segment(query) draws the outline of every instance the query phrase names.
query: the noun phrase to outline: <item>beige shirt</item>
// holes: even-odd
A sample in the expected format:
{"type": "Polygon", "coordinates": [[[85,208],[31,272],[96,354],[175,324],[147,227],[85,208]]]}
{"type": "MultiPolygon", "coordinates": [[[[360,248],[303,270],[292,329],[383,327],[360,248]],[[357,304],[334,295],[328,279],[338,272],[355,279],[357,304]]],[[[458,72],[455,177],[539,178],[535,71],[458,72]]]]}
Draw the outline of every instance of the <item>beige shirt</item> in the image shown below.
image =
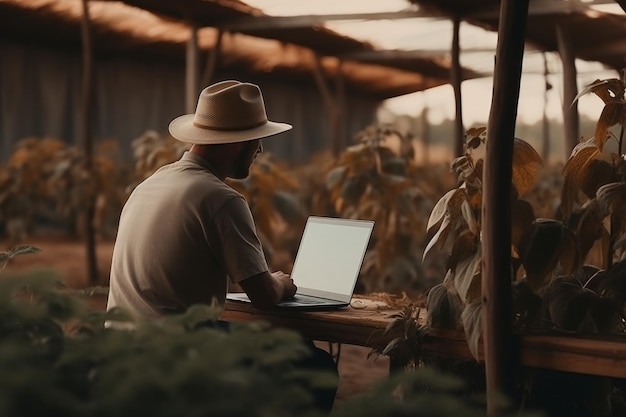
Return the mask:
{"type": "Polygon", "coordinates": [[[122,211],[112,259],[108,308],[120,307],[145,316],[157,316],[167,313],[181,313],[194,303],[210,303],[214,296],[220,304],[224,303],[229,278],[235,283],[268,270],[266,262],[249,207],[244,197],[213,175],[207,162],[197,155],[186,152],[179,161],[162,167],[133,191],[122,211]]]}

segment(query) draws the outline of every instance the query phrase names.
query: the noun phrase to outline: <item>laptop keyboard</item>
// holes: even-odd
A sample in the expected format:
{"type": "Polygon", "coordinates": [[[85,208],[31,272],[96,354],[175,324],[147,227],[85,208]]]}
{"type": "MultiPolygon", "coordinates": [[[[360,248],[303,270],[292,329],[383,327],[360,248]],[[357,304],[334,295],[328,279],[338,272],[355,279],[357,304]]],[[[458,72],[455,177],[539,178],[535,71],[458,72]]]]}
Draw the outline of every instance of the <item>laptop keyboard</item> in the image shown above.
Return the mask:
{"type": "Polygon", "coordinates": [[[325,301],[323,299],[317,298],[298,295],[297,295],[292,298],[284,301],[292,302],[296,302],[302,304],[317,304],[322,303],[325,301]]]}

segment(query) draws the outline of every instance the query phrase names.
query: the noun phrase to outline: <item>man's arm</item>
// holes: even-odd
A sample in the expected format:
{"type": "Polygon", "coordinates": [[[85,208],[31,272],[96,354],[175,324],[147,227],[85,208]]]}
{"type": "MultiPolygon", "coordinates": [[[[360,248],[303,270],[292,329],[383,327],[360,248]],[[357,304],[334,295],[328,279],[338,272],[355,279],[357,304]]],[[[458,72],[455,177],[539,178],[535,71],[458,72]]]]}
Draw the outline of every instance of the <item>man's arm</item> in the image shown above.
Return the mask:
{"type": "Polygon", "coordinates": [[[261,273],[240,281],[239,284],[246,293],[255,307],[259,309],[268,309],[272,308],[283,299],[292,297],[295,293],[297,288],[288,274],[281,272],[270,273],[266,271],[261,273]]]}

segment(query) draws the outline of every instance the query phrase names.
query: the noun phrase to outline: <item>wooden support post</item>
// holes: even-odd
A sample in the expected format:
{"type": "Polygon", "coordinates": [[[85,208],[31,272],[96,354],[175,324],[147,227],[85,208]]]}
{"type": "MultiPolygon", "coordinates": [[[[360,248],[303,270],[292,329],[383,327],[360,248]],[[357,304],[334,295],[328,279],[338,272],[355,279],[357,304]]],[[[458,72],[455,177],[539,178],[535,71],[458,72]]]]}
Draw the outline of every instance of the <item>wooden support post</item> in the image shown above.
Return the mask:
{"type": "Polygon", "coordinates": [[[315,55],[313,57],[313,72],[314,78],[326,107],[329,118],[330,131],[332,136],[331,139],[333,156],[338,157],[339,155],[339,140],[336,134],[336,127],[338,115],[336,108],[336,104],[326,80],[320,58],[319,56],[315,55]]]}
{"type": "MultiPolygon", "coordinates": [[[[84,169],[88,178],[94,178],[93,167],[93,135],[92,131],[94,84],[93,79],[93,49],[88,0],[82,0],[83,13],[81,21],[81,30],[83,61],[83,113],[82,136],[82,145],[84,156],[84,169]]],[[[84,223],[85,243],[88,279],[91,285],[96,285],[98,282],[98,274],[96,250],[94,221],[95,217],[95,200],[91,197],[86,196],[87,199],[84,205],[84,223]]]]}
{"type": "Polygon", "coordinates": [[[578,93],[577,82],[577,73],[575,63],[575,55],[571,43],[568,38],[566,29],[561,25],[557,25],[556,29],[557,33],[558,47],[562,63],[564,90],[562,107],[563,111],[563,121],[565,133],[565,159],[569,158],[571,152],[579,142],[579,126],[578,103],[573,101],[578,93]]]}
{"type": "Polygon", "coordinates": [[[194,113],[197,102],[199,92],[198,83],[199,78],[198,77],[198,58],[199,54],[198,43],[198,26],[194,23],[190,22],[189,24],[190,34],[187,42],[186,57],[186,90],[185,103],[186,113],[194,113]]]}
{"type": "Polygon", "coordinates": [[[514,341],[512,330],[511,205],[511,191],[513,148],[516,121],[529,0],[503,0],[501,4],[494,76],[494,87],[487,132],[486,154],[483,177],[482,247],[483,251],[482,280],[483,308],[483,330],[488,416],[498,416],[502,411],[496,395],[512,395],[516,370],[519,366],[519,344],[514,341]]]}
{"type": "Polygon", "coordinates": [[[216,41],[213,50],[209,51],[208,57],[205,69],[202,78],[201,86],[203,87],[210,85],[218,66],[221,53],[224,32],[222,29],[218,29],[216,41]]]}
{"type": "Polygon", "coordinates": [[[542,123],[542,139],[541,154],[542,158],[546,164],[549,162],[550,154],[550,126],[549,119],[547,114],[548,102],[548,98],[549,92],[552,87],[550,83],[548,78],[549,74],[546,54],[544,52],[543,56],[544,66],[544,81],[545,85],[544,94],[544,105],[542,123]]]}
{"type": "Polygon", "coordinates": [[[464,151],[464,141],[465,131],[463,123],[461,86],[462,80],[462,71],[460,63],[460,27],[461,19],[456,15],[453,20],[453,32],[452,51],[451,80],[453,88],[455,101],[455,137],[454,158],[463,155],[464,151]]]}
{"type": "Polygon", "coordinates": [[[420,119],[422,123],[421,128],[422,154],[423,152],[422,163],[427,166],[430,162],[429,148],[430,146],[430,127],[428,115],[429,109],[425,104],[421,113],[420,119]]]}
{"type": "Polygon", "coordinates": [[[345,84],[343,74],[343,61],[339,60],[335,80],[336,99],[334,107],[335,117],[334,115],[333,152],[335,155],[339,155],[344,147],[346,134],[345,130],[346,122],[345,124],[346,113],[345,109],[346,105],[345,84]]]}

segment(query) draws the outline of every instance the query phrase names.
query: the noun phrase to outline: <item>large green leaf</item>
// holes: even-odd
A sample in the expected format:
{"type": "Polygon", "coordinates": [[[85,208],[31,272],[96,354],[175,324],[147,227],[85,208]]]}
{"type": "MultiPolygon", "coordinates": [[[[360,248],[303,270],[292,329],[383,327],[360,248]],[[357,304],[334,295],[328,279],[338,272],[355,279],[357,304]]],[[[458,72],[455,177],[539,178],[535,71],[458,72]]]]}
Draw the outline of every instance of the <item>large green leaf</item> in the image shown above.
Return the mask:
{"type": "Polygon", "coordinates": [[[528,285],[534,291],[536,291],[545,285],[550,279],[558,263],[561,252],[561,243],[566,233],[566,228],[564,224],[554,220],[542,219],[538,219],[521,239],[519,247],[520,254],[524,268],[526,272],[528,285]]]}
{"type": "Polygon", "coordinates": [[[480,350],[479,345],[483,330],[482,319],[482,313],[483,307],[482,302],[480,299],[466,305],[461,315],[461,319],[464,329],[469,349],[473,356],[478,362],[484,356],[480,350]]]}
{"type": "Polygon", "coordinates": [[[445,287],[443,282],[432,287],[429,291],[427,296],[426,307],[428,323],[431,327],[438,328],[457,329],[460,324],[461,313],[463,309],[463,305],[457,294],[452,292],[445,287]]]}
{"type": "Polygon", "coordinates": [[[482,259],[480,245],[477,251],[472,255],[465,258],[458,263],[454,271],[454,281],[455,287],[464,303],[469,303],[476,299],[480,299],[481,295],[481,261],[482,259]]]}
{"type": "Polygon", "coordinates": [[[433,227],[439,226],[447,214],[451,221],[455,215],[461,214],[461,207],[466,198],[466,194],[465,190],[461,188],[457,188],[449,191],[442,197],[437,202],[431,212],[427,225],[427,233],[430,232],[433,227]]]}
{"type": "Polygon", "coordinates": [[[574,204],[577,200],[579,192],[583,186],[587,165],[601,152],[591,139],[576,146],[567,162],[563,168],[564,183],[563,184],[561,198],[561,207],[563,214],[563,218],[567,220],[571,213],[574,204]]]}

